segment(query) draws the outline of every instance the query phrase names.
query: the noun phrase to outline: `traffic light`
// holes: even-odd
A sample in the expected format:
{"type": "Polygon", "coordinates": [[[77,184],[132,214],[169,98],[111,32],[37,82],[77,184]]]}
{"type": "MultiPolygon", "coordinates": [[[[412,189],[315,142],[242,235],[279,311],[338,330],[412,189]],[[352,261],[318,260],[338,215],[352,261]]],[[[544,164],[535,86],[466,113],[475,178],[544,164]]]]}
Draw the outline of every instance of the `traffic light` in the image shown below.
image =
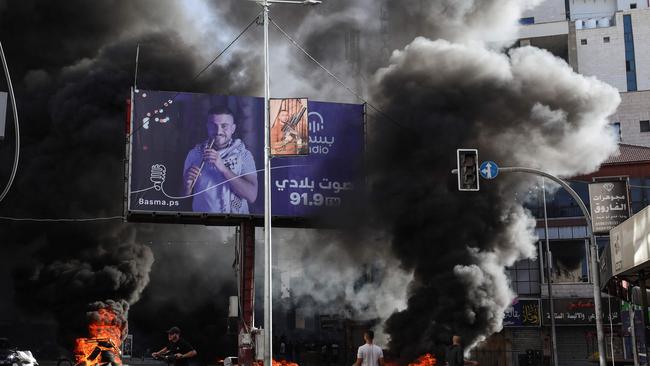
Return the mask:
{"type": "Polygon", "coordinates": [[[479,191],[478,149],[457,149],[457,158],[458,180],[458,191],[479,191]]]}

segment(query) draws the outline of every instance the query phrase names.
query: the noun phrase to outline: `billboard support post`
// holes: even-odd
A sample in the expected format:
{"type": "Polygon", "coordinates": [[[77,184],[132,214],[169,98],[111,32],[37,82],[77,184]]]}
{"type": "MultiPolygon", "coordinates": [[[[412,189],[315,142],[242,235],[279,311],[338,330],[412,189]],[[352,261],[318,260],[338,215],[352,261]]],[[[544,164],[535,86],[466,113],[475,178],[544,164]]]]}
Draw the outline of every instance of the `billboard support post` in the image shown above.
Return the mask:
{"type": "Polygon", "coordinates": [[[238,250],[239,256],[238,260],[239,268],[239,285],[238,297],[240,318],[239,325],[239,335],[238,342],[239,350],[238,354],[239,358],[239,365],[246,366],[252,366],[254,359],[253,340],[255,288],[254,273],[255,251],[255,228],[254,223],[250,220],[243,220],[240,225],[239,230],[238,250]]]}
{"type": "MultiPolygon", "coordinates": [[[[501,167],[500,172],[520,172],[532,174],[547,178],[555,182],[564,188],[569,193],[579,206],[585,218],[589,234],[589,238],[591,242],[590,250],[591,264],[591,272],[594,300],[594,307],[596,318],[596,323],[597,339],[599,358],[599,366],[606,366],[606,359],[605,354],[606,350],[602,316],[603,316],[601,295],[600,294],[600,285],[598,259],[598,252],[597,245],[593,231],[591,216],[589,211],[579,195],[563,180],[549,173],[537,169],[525,167],[501,167]]],[[[458,169],[453,169],[451,174],[459,174],[458,169]]]]}

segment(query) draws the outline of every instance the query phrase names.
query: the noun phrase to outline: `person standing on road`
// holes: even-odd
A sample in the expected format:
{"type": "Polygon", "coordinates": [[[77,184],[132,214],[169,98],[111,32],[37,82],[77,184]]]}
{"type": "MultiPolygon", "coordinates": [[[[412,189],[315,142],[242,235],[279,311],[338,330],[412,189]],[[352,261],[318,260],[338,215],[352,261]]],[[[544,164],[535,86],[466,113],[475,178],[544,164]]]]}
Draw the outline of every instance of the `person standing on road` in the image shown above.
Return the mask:
{"type": "Polygon", "coordinates": [[[384,358],[382,348],[374,344],[373,345],[374,335],[374,331],[369,330],[364,333],[364,339],[366,343],[358,348],[357,356],[357,360],[353,366],[384,366],[384,358]]]}
{"type": "Polygon", "coordinates": [[[452,345],[447,349],[446,356],[447,366],[462,366],[466,365],[473,366],[477,366],[480,364],[478,362],[465,359],[464,356],[464,348],[461,343],[461,337],[455,334],[452,338],[452,345]]]}
{"type": "Polygon", "coordinates": [[[173,361],[174,359],[173,366],[189,366],[188,358],[189,359],[196,356],[197,354],[196,350],[192,347],[190,343],[180,336],[181,332],[179,327],[174,326],[167,331],[168,337],[168,344],[164,348],[157,352],[151,353],[154,358],[170,354],[174,356],[173,361]]]}

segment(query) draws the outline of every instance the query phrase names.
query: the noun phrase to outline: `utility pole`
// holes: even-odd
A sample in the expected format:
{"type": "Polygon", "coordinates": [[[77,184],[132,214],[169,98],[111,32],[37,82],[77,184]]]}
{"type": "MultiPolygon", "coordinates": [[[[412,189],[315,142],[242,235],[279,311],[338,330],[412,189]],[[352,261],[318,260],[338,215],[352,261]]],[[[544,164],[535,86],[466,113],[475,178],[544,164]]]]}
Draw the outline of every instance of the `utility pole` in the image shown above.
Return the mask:
{"type": "Polygon", "coordinates": [[[561,185],[574,199],[578,204],[584,215],[591,243],[590,248],[591,270],[596,318],[597,339],[599,355],[599,366],[606,366],[606,353],[604,332],[603,328],[602,309],[602,305],[599,274],[598,257],[598,248],[592,228],[592,220],[588,209],[578,194],[564,181],[550,174],[537,169],[521,167],[504,167],[499,169],[502,172],[521,172],[533,174],[548,178],[561,185]]]}
{"type": "Polygon", "coordinates": [[[288,4],[315,5],[321,3],[321,1],[313,0],[252,0],[259,4],[263,9],[264,47],[264,131],[265,138],[264,145],[264,244],[265,251],[264,270],[264,346],[263,361],[265,366],[272,366],[272,221],[271,198],[271,165],[269,105],[270,93],[269,48],[269,13],[271,4],[288,4]]]}

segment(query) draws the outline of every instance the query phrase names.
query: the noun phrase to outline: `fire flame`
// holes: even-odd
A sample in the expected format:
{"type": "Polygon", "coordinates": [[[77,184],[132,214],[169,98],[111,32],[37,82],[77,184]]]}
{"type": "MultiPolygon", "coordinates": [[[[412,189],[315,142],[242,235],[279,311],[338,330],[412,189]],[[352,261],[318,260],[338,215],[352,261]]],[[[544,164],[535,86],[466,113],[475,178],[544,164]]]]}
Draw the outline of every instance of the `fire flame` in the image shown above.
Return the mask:
{"type": "Polygon", "coordinates": [[[273,366],[300,366],[296,363],[284,360],[277,360],[273,359],[273,363],[272,361],[273,366]]]}
{"type": "MultiPolygon", "coordinates": [[[[299,366],[299,364],[285,360],[284,359],[280,360],[273,359],[272,362],[272,366],[299,366]]],[[[253,363],[257,366],[263,366],[264,362],[260,360],[253,363]]]]}
{"type": "MultiPolygon", "coordinates": [[[[437,364],[437,360],[432,354],[428,353],[421,356],[414,361],[415,362],[408,363],[408,366],[436,366],[437,364]]],[[[394,362],[386,362],[386,366],[398,366],[398,363],[394,362]]]]}
{"type": "Polygon", "coordinates": [[[419,357],[416,361],[408,364],[408,366],[434,366],[438,363],[436,359],[432,354],[428,353],[424,355],[419,357]]]}
{"type": "Polygon", "coordinates": [[[82,366],[96,366],[100,364],[111,362],[118,365],[122,364],[120,357],[121,353],[121,345],[123,337],[123,327],[121,327],[116,315],[109,308],[97,309],[98,319],[91,322],[88,327],[89,338],[80,338],[76,339],[74,353],[75,365],[82,366]]]}

